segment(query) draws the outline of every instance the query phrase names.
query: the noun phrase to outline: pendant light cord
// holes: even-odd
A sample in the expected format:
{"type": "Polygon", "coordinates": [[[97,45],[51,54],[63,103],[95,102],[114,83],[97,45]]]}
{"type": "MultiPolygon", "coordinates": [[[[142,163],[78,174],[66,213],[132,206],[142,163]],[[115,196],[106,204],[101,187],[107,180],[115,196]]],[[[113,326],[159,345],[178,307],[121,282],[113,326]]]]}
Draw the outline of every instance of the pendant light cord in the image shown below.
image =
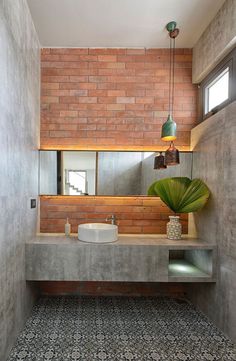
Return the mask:
{"type": "Polygon", "coordinates": [[[174,104],[174,88],[175,82],[174,75],[175,67],[174,69],[175,63],[175,38],[173,38],[173,47],[172,51],[173,55],[172,56],[172,107],[171,109],[172,113],[172,117],[173,116],[174,104]]]}
{"type": "Polygon", "coordinates": [[[171,38],[170,36],[170,57],[169,76],[169,114],[173,117],[174,99],[174,75],[175,51],[175,38],[171,38]]]}
{"type": "Polygon", "coordinates": [[[170,36],[170,40],[169,55],[170,55],[169,60],[169,114],[172,115],[171,102],[172,97],[171,96],[171,85],[172,81],[171,83],[172,73],[172,45],[171,38],[170,36]]]}

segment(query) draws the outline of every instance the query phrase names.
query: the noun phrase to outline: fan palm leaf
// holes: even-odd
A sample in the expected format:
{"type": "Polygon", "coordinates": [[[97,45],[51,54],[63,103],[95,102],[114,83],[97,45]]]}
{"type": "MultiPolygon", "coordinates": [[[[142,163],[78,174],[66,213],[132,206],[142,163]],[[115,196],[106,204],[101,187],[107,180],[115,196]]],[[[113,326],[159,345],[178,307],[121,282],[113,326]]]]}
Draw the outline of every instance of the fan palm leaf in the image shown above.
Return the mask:
{"type": "Polygon", "coordinates": [[[206,185],[202,180],[198,179],[194,179],[192,180],[186,177],[176,177],[172,178],[167,178],[159,180],[155,182],[149,187],[148,191],[148,195],[153,196],[159,196],[164,203],[175,213],[186,213],[195,212],[199,210],[204,206],[208,199],[210,195],[210,191],[206,185]]]}

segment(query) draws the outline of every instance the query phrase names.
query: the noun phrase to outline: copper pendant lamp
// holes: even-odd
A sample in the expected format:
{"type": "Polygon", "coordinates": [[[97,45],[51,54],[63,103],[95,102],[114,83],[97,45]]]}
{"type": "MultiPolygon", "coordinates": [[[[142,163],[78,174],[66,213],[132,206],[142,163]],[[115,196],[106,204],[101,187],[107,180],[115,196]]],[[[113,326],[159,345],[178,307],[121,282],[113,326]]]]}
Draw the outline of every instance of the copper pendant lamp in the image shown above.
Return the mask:
{"type": "Polygon", "coordinates": [[[178,149],[175,148],[173,141],[171,141],[170,146],[165,153],[165,162],[166,166],[172,166],[176,165],[180,163],[179,158],[179,153],[178,149]]]}
{"type": "Polygon", "coordinates": [[[165,157],[162,153],[161,151],[159,154],[155,156],[154,161],[154,169],[166,169],[167,167],[165,163],[165,157]]]}

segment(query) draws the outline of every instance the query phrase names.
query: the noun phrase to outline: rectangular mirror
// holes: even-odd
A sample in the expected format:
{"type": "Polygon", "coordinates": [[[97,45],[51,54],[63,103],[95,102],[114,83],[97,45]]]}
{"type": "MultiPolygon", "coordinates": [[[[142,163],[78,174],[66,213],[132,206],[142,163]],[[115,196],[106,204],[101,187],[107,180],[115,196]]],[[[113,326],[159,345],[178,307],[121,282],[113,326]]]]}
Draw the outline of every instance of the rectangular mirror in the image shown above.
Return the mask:
{"type": "Polygon", "coordinates": [[[90,195],[119,196],[146,195],[149,186],[156,180],[163,178],[181,176],[192,177],[192,152],[180,152],[180,164],[176,166],[171,166],[166,169],[153,170],[155,152],[121,152],[101,151],[97,152],[93,151],[40,151],[40,195],[90,195]]]}

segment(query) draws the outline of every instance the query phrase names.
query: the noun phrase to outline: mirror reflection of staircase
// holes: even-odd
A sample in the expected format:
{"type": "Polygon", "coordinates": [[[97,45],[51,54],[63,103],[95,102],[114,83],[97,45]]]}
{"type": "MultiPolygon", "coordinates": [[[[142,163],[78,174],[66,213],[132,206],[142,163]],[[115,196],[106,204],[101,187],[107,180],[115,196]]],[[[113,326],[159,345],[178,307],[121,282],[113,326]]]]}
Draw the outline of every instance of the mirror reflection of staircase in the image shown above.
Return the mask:
{"type": "Polygon", "coordinates": [[[87,175],[85,170],[76,170],[66,169],[65,172],[65,194],[68,195],[83,195],[87,194],[87,175]]]}

